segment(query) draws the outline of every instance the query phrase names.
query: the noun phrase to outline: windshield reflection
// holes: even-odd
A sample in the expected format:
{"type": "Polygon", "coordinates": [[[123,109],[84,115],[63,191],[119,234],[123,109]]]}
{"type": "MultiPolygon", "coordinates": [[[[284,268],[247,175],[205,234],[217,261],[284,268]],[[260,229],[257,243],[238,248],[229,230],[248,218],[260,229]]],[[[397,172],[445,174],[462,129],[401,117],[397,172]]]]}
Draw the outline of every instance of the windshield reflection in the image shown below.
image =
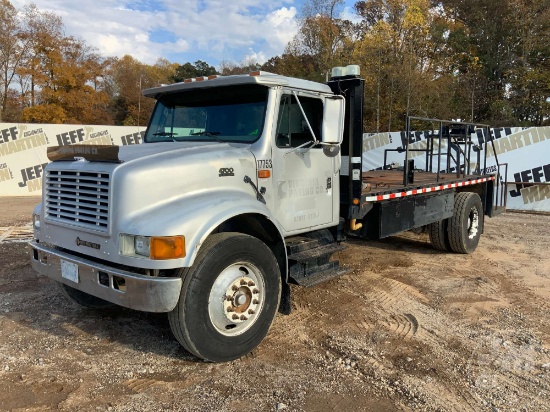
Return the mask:
{"type": "Polygon", "coordinates": [[[159,98],[156,105],[144,139],[146,143],[171,141],[210,141],[251,143],[257,140],[261,134],[264,122],[268,91],[267,87],[256,85],[240,85],[184,91],[168,94],[159,98]]]}

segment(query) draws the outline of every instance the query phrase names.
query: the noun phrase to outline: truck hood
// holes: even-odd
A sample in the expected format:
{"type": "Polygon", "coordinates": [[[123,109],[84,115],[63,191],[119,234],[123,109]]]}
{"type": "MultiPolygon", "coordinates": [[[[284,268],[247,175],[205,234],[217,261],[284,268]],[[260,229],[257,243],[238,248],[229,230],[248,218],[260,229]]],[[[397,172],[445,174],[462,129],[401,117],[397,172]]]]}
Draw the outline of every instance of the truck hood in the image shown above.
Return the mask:
{"type": "Polygon", "coordinates": [[[256,162],[252,153],[241,144],[237,146],[225,143],[211,142],[175,142],[166,143],[144,144],[120,148],[119,157],[122,162],[112,173],[111,184],[114,218],[128,222],[139,216],[144,216],[152,209],[159,210],[162,206],[184,201],[189,197],[211,193],[214,198],[219,191],[230,189],[243,192],[251,196],[255,195],[251,186],[243,182],[246,175],[256,181],[256,162]]]}
{"type": "Polygon", "coordinates": [[[120,146],[119,149],[119,159],[124,163],[138,159],[163,154],[161,153],[179,152],[180,156],[186,153],[193,151],[197,149],[201,151],[212,151],[227,150],[231,147],[229,143],[209,142],[172,142],[150,143],[134,145],[120,146]]]}

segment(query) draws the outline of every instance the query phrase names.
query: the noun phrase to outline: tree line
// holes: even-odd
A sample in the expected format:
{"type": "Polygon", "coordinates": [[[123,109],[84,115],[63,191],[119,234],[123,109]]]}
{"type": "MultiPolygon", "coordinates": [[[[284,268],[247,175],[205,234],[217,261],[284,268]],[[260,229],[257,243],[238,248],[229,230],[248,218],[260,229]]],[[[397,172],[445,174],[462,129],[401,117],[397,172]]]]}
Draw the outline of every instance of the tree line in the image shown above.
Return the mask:
{"type": "Polygon", "coordinates": [[[161,59],[152,65],[142,63],[128,55],[119,58],[102,56],[80,38],[65,36],[62,19],[55,14],[41,11],[32,3],[18,11],[8,0],[0,0],[0,122],[10,122],[145,125],[155,101],[141,96],[141,90],[158,84],[177,82],[189,77],[238,74],[261,70],[317,81],[325,81],[332,67],[359,63],[365,83],[364,130],[370,132],[403,130],[407,116],[455,118],[498,126],[537,126],[550,124],[550,0],[377,0],[357,1],[354,6],[356,16],[353,21],[342,18],[344,0],[306,0],[300,15],[298,32],[280,56],[274,56],[262,65],[252,60],[239,63],[224,61],[217,68],[201,60],[180,64],[161,59]]]}

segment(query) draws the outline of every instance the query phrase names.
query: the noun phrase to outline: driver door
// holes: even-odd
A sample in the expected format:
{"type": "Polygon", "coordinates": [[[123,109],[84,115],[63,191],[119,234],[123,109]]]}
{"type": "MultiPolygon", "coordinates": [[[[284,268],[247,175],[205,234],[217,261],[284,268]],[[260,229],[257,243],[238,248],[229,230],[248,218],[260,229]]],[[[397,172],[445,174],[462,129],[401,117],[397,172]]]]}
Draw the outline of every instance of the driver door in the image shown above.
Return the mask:
{"type": "Polygon", "coordinates": [[[273,149],[275,196],[275,215],[286,232],[301,231],[319,226],[328,225],[333,222],[333,193],[335,182],[338,182],[335,158],[327,157],[323,152],[321,145],[314,145],[314,140],[307,122],[320,141],[323,121],[323,99],[318,96],[299,94],[285,91],[280,100],[278,117],[276,127],[276,136],[273,149]]]}

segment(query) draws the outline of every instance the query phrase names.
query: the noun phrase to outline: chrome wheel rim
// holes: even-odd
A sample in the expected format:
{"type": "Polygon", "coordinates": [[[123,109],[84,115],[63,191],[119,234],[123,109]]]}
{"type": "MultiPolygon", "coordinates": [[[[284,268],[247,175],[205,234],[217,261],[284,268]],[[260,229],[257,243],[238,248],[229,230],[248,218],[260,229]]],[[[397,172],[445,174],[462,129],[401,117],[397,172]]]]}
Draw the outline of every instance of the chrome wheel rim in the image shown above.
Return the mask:
{"type": "Polygon", "coordinates": [[[473,207],[470,211],[468,221],[468,235],[469,239],[471,239],[475,238],[478,232],[479,228],[479,216],[477,208],[473,207]]]}
{"type": "Polygon", "coordinates": [[[208,310],[211,323],[218,332],[226,336],[233,336],[241,334],[252,327],[259,317],[264,305],[265,289],[264,279],[259,269],[250,263],[239,262],[229,266],[221,272],[215,280],[209,295],[208,304],[208,310]]]}

